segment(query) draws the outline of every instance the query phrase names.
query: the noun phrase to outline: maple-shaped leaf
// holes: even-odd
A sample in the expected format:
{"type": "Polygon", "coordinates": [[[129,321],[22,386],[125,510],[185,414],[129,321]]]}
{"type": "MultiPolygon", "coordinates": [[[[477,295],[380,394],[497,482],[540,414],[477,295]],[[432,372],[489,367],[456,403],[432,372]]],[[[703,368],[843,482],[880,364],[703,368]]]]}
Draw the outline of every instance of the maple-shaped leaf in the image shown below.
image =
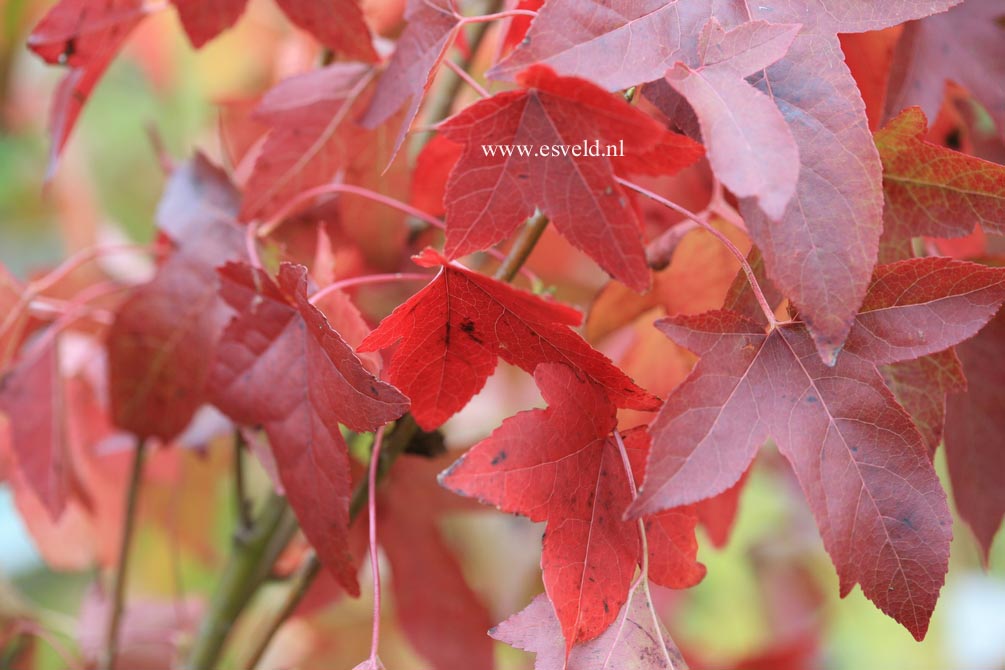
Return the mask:
{"type": "MultiPolygon", "coordinates": [[[[474,497],[508,512],[522,514],[535,521],[548,521],[541,561],[545,587],[561,625],[568,650],[580,642],[593,639],[609,627],[626,601],[637,566],[642,559],[638,525],[621,517],[632,499],[632,488],[612,432],[616,425],[616,411],[603,388],[579,377],[573,369],[559,364],[542,364],[535,371],[535,379],[549,408],[527,411],[507,419],[490,437],[474,446],[441,476],[441,484],[459,494],[474,497]]],[[[667,586],[688,587],[704,577],[704,567],[696,562],[695,517],[687,510],[671,510],[646,519],[650,578],[667,586]]],[[[649,440],[644,429],[627,433],[625,443],[640,475],[649,440]]]]}
{"type": "Polygon", "coordinates": [[[50,333],[43,332],[25,347],[17,363],[0,378],[0,412],[7,415],[10,447],[13,463],[44,506],[50,518],[55,521],[60,518],[75,487],[79,487],[68,447],[64,415],[64,392],[57,353],[56,338],[50,333]]]}
{"type": "Polygon", "coordinates": [[[875,365],[911,359],[944,350],[977,333],[1005,299],[1005,271],[943,258],[925,258],[880,267],[843,353],[834,368],[825,367],[813,354],[813,344],[803,323],[785,324],[765,334],[763,327],[731,311],[661,320],[658,325],[673,340],[702,356],[691,375],[670,397],[652,426],[653,444],[644,484],[632,512],[646,514],[712,497],[732,486],[747,468],[759,447],[770,437],[793,466],[815,516],[826,547],[838,571],[843,596],[857,583],[878,607],[904,625],[918,639],[923,638],[947,569],[951,520],[923,438],[885,384],[875,365]]]}
{"type": "Polygon", "coordinates": [[[433,281],[392,312],[361,344],[358,351],[365,352],[387,348],[402,340],[394,352],[387,373],[388,379],[411,399],[413,415],[420,426],[431,431],[456,413],[480,390],[496,366],[498,357],[531,373],[540,363],[555,362],[568,364],[586,378],[605,388],[616,405],[647,410],[658,408],[659,400],[639,387],[602,354],[589,346],[571,327],[579,324],[582,316],[574,309],[543,299],[451,263],[430,248],[413,259],[423,267],[443,266],[433,281]]]}
{"type": "Polygon", "coordinates": [[[350,594],[359,594],[355,565],[348,552],[349,500],[351,492],[348,451],[338,424],[360,431],[370,431],[401,416],[408,408],[408,401],[394,388],[376,378],[366,370],[347,343],[329,325],[323,314],[307,301],[307,269],[286,263],[281,265],[277,281],[245,264],[228,263],[220,270],[222,298],[238,313],[226,328],[208,384],[214,404],[237,423],[262,426],[268,436],[285,492],[304,532],[322,561],[350,594]]]}
{"type": "Polygon", "coordinates": [[[906,238],[925,236],[944,238],[954,238],[968,236],[979,223],[986,232],[1005,234],[1005,167],[925,141],[928,132],[926,116],[919,108],[913,107],[903,112],[875,134],[875,139],[883,164],[884,191],[886,202],[884,215],[885,235],[906,238]]]}
{"type": "Polygon", "coordinates": [[[1002,382],[1005,376],[1005,312],[1000,312],[982,332],[957,348],[967,378],[967,393],[950,395],[947,404],[945,438],[946,457],[955,503],[960,515],[971,528],[979,543],[985,564],[987,564],[992,544],[1005,516],[1005,488],[1001,483],[1001,474],[1005,469],[1005,449],[1002,444],[1005,433],[1005,386],[1002,382]]]}
{"type": "Polygon", "coordinates": [[[415,648],[438,670],[493,669],[493,652],[491,640],[484,633],[492,624],[488,612],[466,581],[457,558],[445,542],[438,527],[443,513],[474,507],[474,503],[454,496],[437,485],[436,475],[445,463],[421,457],[403,456],[394,464],[386,487],[378,500],[378,527],[381,545],[386,553],[393,577],[395,610],[402,628],[415,648]]]}
{"type": "Polygon", "coordinates": [[[222,263],[247,258],[244,233],[235,220],[240,195],[223,172],[198,153],[172,174],[158,210],[158,226],[178,245],[150,282],[135,288],[119,308],[107,338],[109,359],[109,390],[112,414],[117,425],[143,438],[154,436],[168,442],[186,429],[197,409],[208,401],[206,385],[219,340],[232,312],[219,298],[216,267],[222,263]]]}
{"type": "Polygon", "coordinates": [[[955,349],[948,349],[938,353],[881,367],[884,378],[902,406],[908,411],[932,455],[942,441],[948,395],[962,392],[967,389],[967,380],[955,349]]]}
{"type": "Polygon", "coordinates": [[[357,0],[276,0],[276,3],[293,24],[308,32],[322,44],[339,54],[358,61],[371,62],[378,60],[377,54],[373,47],[371,34],[357,0]]]}
{"type": "Polygon", "coordinates": [[[1002,23],[1005,11],[999,0],[968,0],[950,11],[907,24],[897,45],[891,70],[886,109],[886,118],[892,118],[905,108],[914,105],[920,106],[928,118],[935,119],[945,98],[946,82],[950,80],[960,84],[979,100],[993,118],[1000,134],[1005,133],[1005,43],[1005,27],[1002,23]]]}
{"type": "Polygon", "coordinates": [[[558,76],[545,66],[533,66],[517,77],[524,90],[504,92],[478,102],[437,126],[447,139],[464,145],[462,156],[451,172],[446,189],[446,256],[453,258],[484,249],[510,236],[537,208],[547,215],[562,235],[593,258],[605,271],[638,291],[647,289],[651,280],[642,243],[640,221],[615,176],[632,173],[671,174],[695,162],[703,153],[699,144],[668,131],[648,115],[584,79],[558,76]],[[528,145],[533,152],[554,148],[559,155],[507,155],[491,145],[528,145]],[[602,155],[610,144],[623,156],[577,156],[569,152],[597,142],[602,155]],[[487,145],[498,151],[493,155],[485,149],[487,145]]]}
{"type": "Polygon", "coordinates": [[[398,151],[418,111],[425,93],[431,84],[439,64],[457,35],[460,22],[451,0],[409,0],[405,14],[406,26],[396,43],[395,51],[387,68],[378,81],[372,100],[361,120],[361,124],[372,129],[386,121],[407,102],[408,108],[395,142],[394,155],[398,151]]]}
{"type": "Polygon", "coordinates": [[[727,32],[713,19],[704,26],[698,47],[701,66],[693,69],[680,62],[666,74],[666,81],[690,103],[698,118],[713,170],[726,187],[738,196],[756,198],[760,208],[774,219],[781,218],[795,191],[799,172],[799,151],[790,129],[776,104],[765,94],[748,83],[745,78],[764,69],[784,56],[801,26],[768,23],[763,20],[745,23],[727,32]]]}
{"type": "Polygon", "coordinates": [[[723,24],[761,19],[774,23],[812,23],[817,29],[833,33],[877,30],[945,10],[963,0],[904,0],[878,5],[871,0],[783,0],[754,6],[746,3],[716,3],[712,0],[629,0],[612,4],[598,0],[549,0],[534,19],[525,39],[515,52],[488,72],[492,78],[511,79],[522,69],[536,63],[546,64],[560,73],[588,77],[611,91],[661,79],[681,59],[681,52],[693,49],[701,28],[714,14],[723,24]]]}
{"type": "Polygon", "coordinates": [[[302,192],[331,181],[349,163],[352,135],[364,131],[352,123],[353,117],[359,113],[360,98],[373,76],[371,68],[365,64],[346,62],[332,65],[284,80],[267,92],[254,113],[254,117],[269,127],[270,131],[245,187],[245,197],[241,211],[242,220],[265,219],[274,214],[302,192]]]}
{"type": "Polygon", "coordinates": [[[52,142],[48,172],[51,177],[59,157],[89,96],[131,33],[155,7],[143,0],[62,0],[41,19],[28,38],[28,47],[50,64],[67,65],[70,69],[58,86],[51,104],[49,127],[52,142]]]}
{"type": "Polygon", "coordinates": [[[171,0],[177,11],[183,27],[191,43],[195,48],[199,48],[235,24],[244,11],[248,0],[171,0]]]}
{"type": "Polygon", "coordinates": [[[560,624],[545,594],[538,595],[526,608],[490,630],[490,636],[517,648],[536,654],[534,670],[671,670],[687,670],[687,664],[657,615],[647,586],[640,582],[616,617],[615,623],[597,639],[577,645],[567,655],[560,624]]]}
{"type": "Polygon", "coordinates": [[[904,261],[878,267],[848,340],[847,349],[878,364],[910,360],[938,352],[974,336],[995,314],[1005,298],[1005,270],[943,257],[932,257],[904,261]]]}
{"type": "MultiPolygon", "coordinates": [[[[709,0],[637,0],[612,7],[594,0],[549,0],[533,22],[526,42],[493,72],[508,77],[513,69],[534,61],[547,64],[563,75],[588,76],[610,90],[658,80],[679,61],[692,70],[700,68],[700,31],[713,15],[728,30],[752,21],[803,25],[784,57],[748,79],[780,109],[798,148],[800,170],[795,192],[781,218],[763,210],[755,198],[741,198],[741,211],[755,242],[765,256],[769,276],[801,310],[823,359],[832,363],[848,332],[875,265],[882,226],[881,168],[858,89],[844,62],[837,33],[876,30],[949,8],[960,0],[878,3],[865,0],[816,0],[812,2],[714,3],[709,0]]],[[[774,156],[764,155],[764,172],[771,174],[774,156]]],[[[732,110],[742,116],[745,108],[732,110]]],[[[676,118],[674,110],[662,110],[676,118]]]]}

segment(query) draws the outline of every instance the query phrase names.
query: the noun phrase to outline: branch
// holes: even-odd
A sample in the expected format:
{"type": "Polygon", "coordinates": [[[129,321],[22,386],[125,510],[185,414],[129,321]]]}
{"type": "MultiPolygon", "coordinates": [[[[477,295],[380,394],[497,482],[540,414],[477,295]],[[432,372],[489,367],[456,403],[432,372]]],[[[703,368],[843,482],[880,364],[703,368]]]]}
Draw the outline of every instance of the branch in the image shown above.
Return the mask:
{"type": "Polygon", "coordinates": [[[259,587],[267,578],[275,561],[297,531],[298,527],[285,498],[273,492],[269,496],[250,531],[242,535],[235,535],[235,550],[231,553],[208,611],[198,632],[194,645],[184,666],[184,670],[212,670],[218,661],[232,626],[259,587]]]}
{"type": "Polygon", "coordinates": [[[139,494],[142,481],[143,467],[146,451],[145,440],[138,438],[135,444],[125,504],[125,513],[120,548],[114,580],[111,606],[104,647],[99,665],[102,670],[112,670],[118,651],[118,641],[124,606],[126,584],[132,539],[134,532],[139,494]]]}
{"type": "Polygon", "coordinates": [[[495,278],[507,282],[511,282],[523,266],[542,235],[549,222],[548,218],[543,214],[539,212],[527,221],[523,229],[495,274],[495,278]]]}

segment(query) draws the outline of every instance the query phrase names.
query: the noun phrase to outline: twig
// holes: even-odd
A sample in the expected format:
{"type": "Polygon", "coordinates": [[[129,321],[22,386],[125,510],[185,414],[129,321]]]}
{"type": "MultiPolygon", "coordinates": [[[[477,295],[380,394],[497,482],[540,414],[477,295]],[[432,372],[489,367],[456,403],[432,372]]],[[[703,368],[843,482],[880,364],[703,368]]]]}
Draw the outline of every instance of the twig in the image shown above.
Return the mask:
{"type": "Polygon", "coordinates": [[[146,449],[145,439],[138,438],[135,444],[125,504],[125,515],[118,559],[113,584],[111,606],[104,647],[99,665],[102,670],[112,670],[118,651],[118,641],[124,606],[126,585],[130,552],[134,531],[146,449]]]}
{"type": "Polygon", "coordinates": [[[186,670],[210,670],[215,667],[234,622],[262,583],[266,580],[273,564],[299,528],[284,497],[271,492],[250,532],[234,538],[238,549],[231,554],[190,653],[183,667],[186,670]]]}
{"type": "Polygon", "coordinates": [[[234,484],[235,504],[238,523],[238,533],[248,533],[253,526],[250,500],[247,495],[245,478],[244,455],[246,444],[243,434],[239,428],[235,428],[234,433],[234,484]]]}
{"type": "Polygon", "coordinates": [[[380,637],[381,598],[381,586],[377,538],[376,488],[381,449],[384,433],[384,426],[380,426],[376,432],[370,458],[368,473],[368,483],[369,491],[368,495],[369,547],[370,559],[373,583],[373,618],[370,655],[369,659],[374,668],[378,667],[378,652],[380,637]]]}
{"type": "MultiPolygon", "coordinates": [[[[448,117],[464,81],[454,75],[440,87],[432,98],[426,118],[428,124],[434,124],[448,117]]],[[[491,25],[493,25],[491,21],[482,22],[473,22],[471,26],[471,34],[468,42],[470,46],[468,55],[457,61],[457,65],[467,71],[476,57],[491,25]]],[[[487,15],[497,14],[503,6],[502,0],[492,0],[488,8],[487,15]]],[[[420,147],[429,139],[429,135],[419,140],[420,147]]]]}
{"type": "Polygon", "coordinates": [[[494,275],[496,279],[508,282],[512,281],[523,266],[542,235],[549,222],[548,218],[543,213],[537,213],[527,221],[524,228],[513,244],[509,252],[494,275]]]}

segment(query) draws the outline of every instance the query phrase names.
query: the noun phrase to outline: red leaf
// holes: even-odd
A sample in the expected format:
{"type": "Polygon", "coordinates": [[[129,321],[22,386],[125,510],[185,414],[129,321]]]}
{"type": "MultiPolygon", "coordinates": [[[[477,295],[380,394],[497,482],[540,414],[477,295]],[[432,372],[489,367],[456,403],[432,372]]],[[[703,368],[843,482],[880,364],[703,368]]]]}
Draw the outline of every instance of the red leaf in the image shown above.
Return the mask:
{"type": "Polygon", "coordinates": [[[495,367],[497,356],[530,372],[543,362],[563,362],[578,370],[584,377],[607,389],[615,405],[640,409],[655,409],[659,400],[633,383],[610,360],[592,348],[568,327],[578,325],[582,316],[575,310],[534,296],[446,261],[436,252],[428,248],[414,260],[423,267],[444,266],[434,280],[388,316],[363,342],[358,350],[365,352],[386,348],[402,340],[391,361],[387,377],[411,398],[413,415],[420,426],[431,431],[456,413],[480,390],[495,367]]]}
{"type": "Polygon", "coordinates": [[[537,654],[534,670],[591,670],[649,668],[664,670],[687,670],[687,665],[656,613],[646,585],[642,582],[630,595],[629,601],[617,615],[617,623],[595,640],[575,646],[567,655],[562,639],[562,631],[553,609],[544,595],[537,596],[527,608],[498,625],[489,632],[492,637],[520,649],[537,654]]]}
{"type": "Polygon", "coordinates": [[[468,585],[457,559],[444,542],[439,531],[439,514],[456,506],[457,498],[436,485],[436,473],[440,465],[423,458],[403,457],[393,467],[387,491],[378,502],[378,533],[392,570],[395,608],[402,627],[417,650],[438,670],[467,670],[471,668],[490,670],[493,666],[492,643],[485,633],[491,625],[488,611],[468,585]]]}
{"type": "Polygon", "coordinates": [[[973,336],[990,320],[1005,299],[1005,270],[942,257],[932,257],[904,261],[878,267],[848,340],[846,350],[878,364],[909,360],[941,351],[973,336]]]}
{"type": "Polygon", "coordinates": [[[76,481],[68,446],[64,418],[64,392],[57,359],[56,338],[50,333],[43,333],[22,352],[20,359],[0,380],[0,411],[6,414],[8,422],[9,440],[13,462],[44,506],[51,520],[58,520],[64,511],[76,481]]]}
{"type": "Polygon", "coordinates": [[[402,415],[408,408],[407,400],[397,390],[372,376],[321,313],[307,301],[307,272],[302,266],[282,264],[277,283],[262,271],[242,264],[229,263],[221,269],[223,299],[237,312],[224,334],[208,386],[216,406],[238,423],[262,426],[268,435],[285,491],[304,532],[321,559],[350,594],[359,594],[355,566],[348,551],[349,500],[351,492],[348,452],[339,427],[340,422],[357,431],[370,431],[402,415]]]}
{"type": "Polygon", "coordinates": [[[268,219],[302,192],[331,181],[349,162],[352,135],[364,132],[351,122],[361,103],[359,99],[372,77],[371,67],[357,63],[336,64],[282,81],[265,95],[255,112],[255,117],[270,127],[270,132],[245,188],[246,197],[241,210],[241,220],[268,219]]]}
{"type": "Polygon", "coordinates": [[[425,93],[429,89],[438,67],[456,36],[459,24],[452,0],[409,0],[405,16],[407,23],[404,31],[397,41],[394,53],[387,68],[378,81],[372,101],[361,119],[361,124],[371,129],[387,121],[407,102],[408,109],[396,139],[392,156],[396,155],[417,114],[425,93]]]}
{"type": "Polygon", "coordinates": [[[1002,437],[1005,433],[1005,386],[1002,382],[1005,376],[1005,312],[1001,312],[986,328],[973,339],[960,345],[957,350],[966,374],[968,389],[966,393],[949,396],[946,416],[945,447],[954,500],[961,516],[972,529],[980,545],[986,564],[996,534],[1005,515],[1005,488],[1001,483],[1001,473],[1005,471],[1005,451],[1002,437]]]}
{"type": "Polygon", "coordinates": [[[834,368],[825,367],[814,355],[812,341],[803,325],[783,326],[765,336],[758,325],[725,311],[698,316],[662,320],[659,325],[673,339],[703,356],[690,377],[674,392],[653,425],[653,445],[645,483],[633,511],[639,514],[690,503],[721,493],[737,481],[767,437],[773,437],[783,455],[790,461],[814,512],[825,546],[836,564],[843,596],[858,582],[866,596],[921,640],[924,635],[948,566],[951,519],[941,488],[922,439],[905,411],[897,404],[872,362],[847,350],[834,368]]]}
{"type": "Polygon", "coordinates": [[[726,546],[739,509],[739,501],[749,473],[749,468],[735,484],[725,491],[715,496],[698,502],[693,508],[699,522],[705,529],[714,547],[721,548],[726,546]]]}
{"type": "Polygon", "coordinates": [[[746,23],[728,32],[713,18],[703,28],[699,44],[701,66],[693,69],[680,62],[666,74],[666,81],[691,104],[698,118],[713,170],[726,187],[738,196],[756,198],[760,208],[773,219],[780,219],[795,192],[799,171],[799,151],[783,115],[769,97],[746,82],[745,78],[762,70],[783,57],[801,26],[776,24],[759,21],[746,23]]]}
{"type": "Polygon", "coordinates": [[[61,82],[53,98],[49,123],[52,142],[48,172],[49,177],[53,174],[59,155],[65,145],[82,109],[94,88],[131,33],[152,9],[142,0],[62,0],[48,12],[34,29],[28,39],[28,46],[49,64],[67,65],[71,69],[61,82]]]}
{"type": "MultiPolygon", "coordinates": [[[[534,375],[549,409],[525,411],[509,419],[487,439],[476,445],[441,476],[441,483],[458,494],[475,497],[508,512],[522,514],[535,521],[549,521],[541,557],[545,588],[558,616],[568,649],[580,642],[595,638],[611,625],[628,596],[630,584],[641,558],[637,523],[621,519],[633,496],[618,449],[610,433],[616,427],[615,409],[603,389],[580,377],[567,366],[547,364],[538,367],[534,375]]],[[[646,520],[651,578],[667,586],[686,587],[697,583],[704,575],[704,567],[696,562],[695,517],[688,511],[672,510],[646,520]]],[[[631,458],[641,467],[648,444],[644,429],[625,435],[631,458]]]]}
{"type": "Polygon", "coordinates": [[[886,108],[887,118],[892,117],[908,106],[919,105],[930,120],[936,118],[944,99],[946,80],[952,80],[967,88],[985,107],[994,119],[1000,134],[1005,126],[1005,89],[1001,83],[1005,78],[1005,35],[1001,20],[1005,12],[999,0],[967,0],[965,3],[945,13],[932,16],[906,26],[895,53],[886,108]]]}
{"type": "Polygon", "coordinates": [[[153,436],[169,442],[184,430],[198,408],[208,401],[206,385],[218,343],[232,311],[218,298],[216,266],[227,261],[246,258],[244,233],[234,221],[239,195],[224,173],[200,154],[176,170],[168,184],[158,212],[159,227],[176,241],[178,247],[149,283],[139,286],[120,307],[108,335],[111,410],[116,424],[142,438],[153,436]]]}
{"type": "Polygon", "coordinates": [[[463,147],[447,139],[443,135],[437,134],[425,145],[416,160],[411,188],[410,204],[434,216],[443,216],[446,210],[444,202],[445,191],[450,173],[462,154],[463,147]]]}
{"type": "Polygon", "coordinates": [[[171,0],[177,11],[183,27],[190,41],[195,48],[199,48],[235,24],[244,11],[248,0],[171,0]]]}
{"type": "Polygon", "coordinates": [[[925,236],[948,238],[964,237],[973,232],[976,225],[981,224],[987,232],[1005,234],[1005,167],[951,150],[926,141],[928,132],[927,121],[921,110],[915,107],[906,110],[876,133],[875,139],[883,163],[886,204],[884,217],[885,235],[906,238],[925,236]]]}
{"type": "MultiPolygon", "coordinates": [[[[532,17],[524,15],[518,15],[511,18],[502,40],[502,52],[505,54],[510,52],[520,44],[522,43],[530,27],[532,17]]],[[[545,0],[518,0],[514,9],[520,10],[538,12],[542,7],[545,0]]]]}
{"type": "MultiPolygon", "coordinates": [[[[679,51],[693,48],[701,27],[712,16],[713,0],[626,0],[613,6],[599,0],[548,0],[535,18],[524,42],[514,53],[488,72],[494,78],[512,79],[522,69],[536,63],[548,65],[561,74],[589,77],[610,91],[658,80],[681,59],[679,51]]],[[[813,23],[816,31],[833,33],[876,30],[945,10],[963,0],[930,0],[877,4],[871,0],[818,0],[809,5],[799,0],[785,0],[768,6],[738,5],[734,8],[720,4],[714,6],[717,17],[722,23],[761,19],[775,23],[813,23]]]]}
{"type": "Polygon", "coordinates": [[[901,405],[906,409],[923,437],[931,456],[942,441],[946,413],[947,395],[964,392],[967,388],[967,380],[958,357],[953,348],[938,353],[881,367],[881,371],[889,388],[893,391],[901,405]]]}
{"type": "Polygon", "coordinates": [[[695,162],[701,155],[701,147],[689,139],[667,131],[651,117],[584,79],[556,76],[548,67],[534,66],[518,77],[525,90],[505,92],[475,103],[438,126],[446,138],[466,146],[448,181],[446,195],[446,254],[452,258],[488,247],[509,236],[539,207],[571,243],[591,256],[607,272],[640,292],[649,286],[650,276],[641,239],[640,222],[614,175],[630,173],[671,174],[695,162]],[[532,151],[561,144],[568,150],[595,142],[623,147],[623,157],[559,155],[553,156],[486,155],[485,145],[531,145],[532,151]]]}
{"type": "Polygon", "coordinates": [[[357,0],[276,0],[277,4],[291,21],[300,28],[308,32],[322,44],[339,54],[358,61],[371,62],[379,60],[373,47],[371,34],[357,0]]]}

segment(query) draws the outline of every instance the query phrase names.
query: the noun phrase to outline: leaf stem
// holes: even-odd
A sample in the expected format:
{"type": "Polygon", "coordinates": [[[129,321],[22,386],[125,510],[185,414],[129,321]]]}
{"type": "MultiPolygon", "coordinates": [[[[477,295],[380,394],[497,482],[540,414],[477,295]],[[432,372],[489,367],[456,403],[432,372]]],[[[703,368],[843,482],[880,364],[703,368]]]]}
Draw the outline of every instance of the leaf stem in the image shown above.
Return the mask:
{"type": "Polygon", "coordinates": [[[273,233],[287,218],[293,212],[308,202],[320,196],[339,193],[345,193],[364,197],[414,217],[431,226],[443,230],[444,222],[419,209],[391,197],[366,188],[349,184],[333,182],[321,185],[302,192],[288,201],[269,219],[260,225],[257,232],[259,237],[265,237],[273,233]]]}
{"type": "Polygon", "coordinates": [[[777,327],[778,323],[758,281],[744,254],[721,232],[697,214],[639,185],[619,177],[615,177],[618,183],[627,188],[647,197],[693,221],[715,237],[737,258],[750,284],[756,298],[771,328],[777,327]]]}
{"type": "MultiPolygon", "coordinates": [[[[267,650],[270,643],[284,622],[294,613],[322,568],[316,553],[312,550],[307,556],[295,575],[293,583],[284,600],[282,605],[269,622],[243,666],[247,670],[254,670],[267,650]]],[[[387,437],[379,455],[377,478],[378,482],[386,475],[394,461],[405,451],[418,430],[418,426],[410,414],[398,420],[393,429],[387,437]]],[[[350,503],[350,520],[356,520],[369,499],[369,477],[359,483],[353,493],[350,503]]]]}
{"type": "Polygon", "coordinates": [[[521,16],[533,18],[537,17],[537,12],[530,10],[513,9],[506,11],[496,12],[489,14],[474,16],[460,16],[459,18],[462,25],[473,24],[484,22],[488,22],[521,16]]]}
{"type": "Polygon", "coordinates": [[[373,619],[370,655],[369,659],[374,668],[378,667],[378,652],[380,637],[381,599],[381,585],[377,538],[377,505],[376,500],[377,478],[380,459],[380,454],[385,427],[381,426],[376,432],[370,458],[368,473],[368,496],[369,548],[373,585],[373,619]]]}
{"type": "Polygon", "coordinates": [[[339,280],[319,290],[309,297],[309,303],[315,304],[328,295],[336,291],[360,285],[390,283],[405,281],[430,281],[433,275],[417,273],[390,273],[383,274],[366,275],[339,280]]]}
{"type": "Polygon", "coordinates": [[[464,69],[454,61],[446,58],[443,63],[474,90],[478,93],[480,97],[485,98],[491,97],[491,94],[464,69]]]}
{"type": "Polygon", "coordinates": [[[119,634],[122,620],[129,563],[137,513],[139,495],[142,482],[143,468],[146,452],[145,439],[137,438],[133,452],[132,462],[125,503],[125,511],[118,558],[113,584],[109,618],[106,631],[106,637],[99,667],[103,670],[113,669],[118,650],[119,634]]]}

